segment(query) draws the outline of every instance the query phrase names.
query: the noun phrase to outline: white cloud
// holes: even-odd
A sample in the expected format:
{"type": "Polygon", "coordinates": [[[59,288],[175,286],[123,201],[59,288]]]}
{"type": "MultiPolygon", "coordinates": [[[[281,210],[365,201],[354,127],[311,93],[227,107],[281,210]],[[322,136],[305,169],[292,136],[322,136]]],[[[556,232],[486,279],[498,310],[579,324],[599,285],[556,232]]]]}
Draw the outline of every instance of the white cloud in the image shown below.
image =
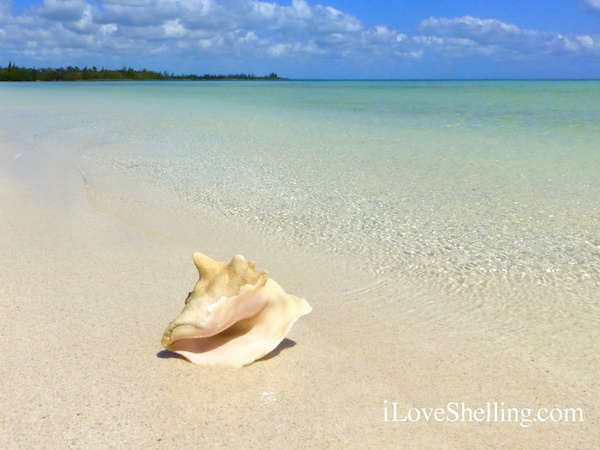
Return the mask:
{"type": "Polygon", "coordinates": [[[179,18],[171,20],[169,20],[163,23],[164,36],[170,38],[183,38],[187,33],[185,26],[183,26],[179,18]]]}
{"type": "MultiPolygon", "coordinates": [[[[354,17],[329,6],[314,5],[305,0],[294,0],[286,7],[277,3],[254,0],[118,0],[100,0],[93,2],[86,0],[45,0],[43,4],[30,9],[18,17],[11,17],[5,0],[0,0],[0,12],[7,17],[8,26],[0,28],[4,34],[12,27],[15,32],[14,48],[26,41],[18,37],[30,34],[22,25],[45,30],[49,36],[46,41],[38,40],[39,58],[47,56],[43,49],[60,43],[65,51],[70,47],[83,48],[91,39],[90,52],[96,52],[105,44],[111,49],[133,49],[137,44],[141,52],[149,52],[158,47],[161,40],[178,41],[171,44],[173,52],[194,48],[198,53],[208,49],[213,53],[220,48],[226,53],[228,44],[234,50],[244,45],[251,45],[254,53],[263,52],[263,56],[274,56],[297,55],[303,52],[310,55],[325,54],[328,42],[338,41],[348,43],[348,35],[357,34],[364,26],[354,17]]],[[[0,49],[7,48],[6,44],[0,43],[0,49]]]]}
{"type": "Polygon", "coordinates": [[[113,23],[109,23],[111,24],[106,24],[102,25],[99,27],[100,31],[103,35],[109,35],[114,33],[118,30],[118,26],[113,23]]]}
{"type": "Polygon", "coordinates": [[[430,18],[420,23],[419,30],[425,33],[429,39],[433,37],[437,38],[436,44],[441,48],[456,56],[477,54],[505,58],[515,57],[520,58],[527,56],[532,57],[542,55],[570,53],[575,55],[586,53],[600,55],[600,48],[590,36],[565,36],[558,33],[544,32],[523,28],[494,19],[481,19],[468,16],[457,18],[430,18]]]}
{"type": "Polygon", "coordinates": [[[589,10],[593,12],[597,12],[600,13],[600,0],[582,0],[582,1],[584,8],[589,10]]]}
{"type": "Polygon", "coordinates": [[[86,0],[45,0],[42,11],[42,15],[53,20],[66,22],[79,21],[88,7],[86,0]]]}
{"type": "Polygon", "coordinates": [[[311,8],[305,0],[292,0],[292,6],[288,10],[289,16],[294,18],[301,19],[309,19],[312,17],[312,13],[311,8]]]}
{"type": "Polygon", "coordinates": [[[599,44],[591,37],[586,35],[583,36],[577,36],[576,38],[582,46],[589,48],[593,48],[599,44]]]}
{"type": "Polygon", "coordinates": [[[323,50],[313,42],[304,43],[298,42],[292,42],[294,43],[278,44],[273,45],[268,49],[270,56],[275,58],[304,57],[310,55],[323,55],[323,50]]]}
{"type": "Polygon", "coordinates": [[[65,22],[65,26],[70,29],[78,33],[82,34],[86,34],[90,35],[97,31],[98,26],[93,23],[92,7],[86,4],[83,9],[80,13],[78,19],[70,22],[65,22]]]}
{"type": "Polygon", "coordinates": [[[282,44],[274,44],[276,45],[272,45],[269,49],[270,55],[274,57],[280,57],[285,55],[286,51],[286,45],[282,44]]]}
{"type": "Polygon", "coordinates": [[[246,32],[240,31],[240,40],[243,42],[254,42],[258,41],[258,39],[255,33],[250,31],[251,32],[246,32]]]}
{"type": "Polygon", "coordinates": [[[481,19],[468,16],[452,19],[442,18],[430,18],[421,22],[418,29],[439,36],[444,36],[459,37],[475,39],[482,41],[493,42],[506,41],[521,36],[527,32],[514,25],[509,24],[493,19],[481,19]]]}
{"type": "MultiPolygon", "coordinates": [[[[571,55],[600,56],[600,37],[595,35],[566,35],[527,29],[495,19],[483,19],[470,16],[455,18],[432,17],[421,22],[415,35],[400,31],[389,25],[366,26],[353,16],[330,6],[313,3],[307,0],[294,0],[283,5],[274,1],[242,0],[46,0],[40,5],[27,9],[19,16],[11,15],[10,1],[0,0],[0,37],[11,36],[0,40],[0,59],[7,54],[13,61],[21,54],[44,65],[64,65],[61,55],[70,61],[77,56],[100,65],[114,60],[129,64],[140,55],[152,62],[152,55],[162,55],[155,68],[163,69],[168,58],[179,55],[180,60],[199,61],[240,58],[250,61],[272,58],[279,61],[316,62],[331,66],[331,60],[355,62],[367,67],[374,62],[453,59],[474,57],[505,61],[571,55]]],[[[600,0],[587,0],[588,6],[600,6],[600,0]]]]}

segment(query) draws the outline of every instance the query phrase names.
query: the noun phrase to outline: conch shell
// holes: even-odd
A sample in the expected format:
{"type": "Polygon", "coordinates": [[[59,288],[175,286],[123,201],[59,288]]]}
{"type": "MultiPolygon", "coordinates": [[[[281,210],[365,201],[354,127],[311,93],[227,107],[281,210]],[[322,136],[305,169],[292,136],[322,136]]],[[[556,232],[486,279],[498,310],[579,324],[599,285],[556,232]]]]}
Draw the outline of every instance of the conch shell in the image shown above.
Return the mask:
{"type": "Polygon", "coordinates": [[[218,262],[201,253],[194,253],[193,258],[199,273],[199,280],[188,296],[181,314],[169,324],[163,335],[162,344],[166,349],[181,355],[194,364],[221,364],[239,367],[250,364],[275,349],[284,338],[299,317],[309,313],[312,309],[306,300],[285,293],[281,286],[269,277],[266,271],[255,272],[255,262],[247,262],[243,256],[237,255],[227,264],[218,262]]]}

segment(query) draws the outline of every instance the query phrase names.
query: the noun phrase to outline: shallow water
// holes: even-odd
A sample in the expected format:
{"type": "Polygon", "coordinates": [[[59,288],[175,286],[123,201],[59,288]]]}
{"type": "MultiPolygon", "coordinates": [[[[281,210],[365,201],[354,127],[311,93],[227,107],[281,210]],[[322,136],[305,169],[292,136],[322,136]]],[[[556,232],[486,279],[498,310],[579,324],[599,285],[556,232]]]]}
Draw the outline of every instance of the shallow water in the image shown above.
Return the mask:
{"type": "Polygon", "coordinates": [[[551,362],[593,374],[597,367],[600,285],[600,81],[357,82],[88,83],[0,85],[2,139],[19,149],[17,157],[66,152],[86,178],[89,197],[118,215],[117,203],[133,206],[152,203],[169,214],[220,221],[238,230],[260,234],[274,251],[289,247],[306,248],[334,266],[341,262],[348,268],[347,301],[361,302],[395,320],[438,321],[543,355],[551,362]],[[370,284],[353,285],[352,270],[369,275],[370,284]]]}

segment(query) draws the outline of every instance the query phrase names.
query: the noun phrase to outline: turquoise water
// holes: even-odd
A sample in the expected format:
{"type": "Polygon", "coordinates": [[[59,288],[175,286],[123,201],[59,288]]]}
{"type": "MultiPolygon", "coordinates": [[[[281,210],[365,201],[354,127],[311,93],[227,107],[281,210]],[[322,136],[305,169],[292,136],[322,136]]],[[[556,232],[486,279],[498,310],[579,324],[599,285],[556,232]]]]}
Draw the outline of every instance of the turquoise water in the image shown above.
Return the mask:
{"type": "Polygon", "coordinates": [[[145,189],[127,191],[101,180],[113,172],[116,180],[135,180],[131,185],[150,186],[170,199],[163,207],[184,210],[191,216],[207,216],[265,236],[272,245],[303,247],[335,263],[340,260],[372,275],[373,285],[351,291],[359,301],[370,301],[374,309],[414,318],[442,318],[452,324],[470,323],[497,334],[517,333],[522,341],[540,342],[555,335],[566,344],[555,348],[557,356],[568,348],[588,363],[596,358],[589,341],[597,341],[600,322],[600,81],[478,81],[299,82],[9,84],[0,85],[0,117],[5,141],[28,143],[27,152],[46,152],[67,148],[87,175],[90,186],[117,200],[144,195],[145,189]],[[411,299],[397,294],[394,286],[409,285],[423,295],[411,299]]]}

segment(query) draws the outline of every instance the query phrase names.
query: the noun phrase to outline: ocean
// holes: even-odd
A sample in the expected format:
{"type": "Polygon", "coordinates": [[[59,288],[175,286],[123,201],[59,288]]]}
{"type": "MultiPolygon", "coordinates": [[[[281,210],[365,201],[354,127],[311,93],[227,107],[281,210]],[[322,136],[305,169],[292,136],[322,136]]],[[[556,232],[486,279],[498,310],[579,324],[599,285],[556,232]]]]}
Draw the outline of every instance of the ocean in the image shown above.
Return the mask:
{"type": "MultiPolygon", "coordinates": [[[[140,216],[124,217],[147,204],[178,220],[206,220],[257,238],[272,252],[297,250],[314,255],[325,266],[343,267],[349,282],[339,301],[365,304],[371,312],[401,323],[443,323],[445,327],[545,358],[549,364],[590,380],[597,374],[600,307],[600,81],[287,81],[283,82],[133,82],[0,84],[0,142],[13,153],[13,159],[66,160],[80,172],[90,204],[104,213],[151,228],[140,216]]],[[[14,173],[31,183],[45,184],[46,163],[39,163],[34,173],[14,173]]]]}

